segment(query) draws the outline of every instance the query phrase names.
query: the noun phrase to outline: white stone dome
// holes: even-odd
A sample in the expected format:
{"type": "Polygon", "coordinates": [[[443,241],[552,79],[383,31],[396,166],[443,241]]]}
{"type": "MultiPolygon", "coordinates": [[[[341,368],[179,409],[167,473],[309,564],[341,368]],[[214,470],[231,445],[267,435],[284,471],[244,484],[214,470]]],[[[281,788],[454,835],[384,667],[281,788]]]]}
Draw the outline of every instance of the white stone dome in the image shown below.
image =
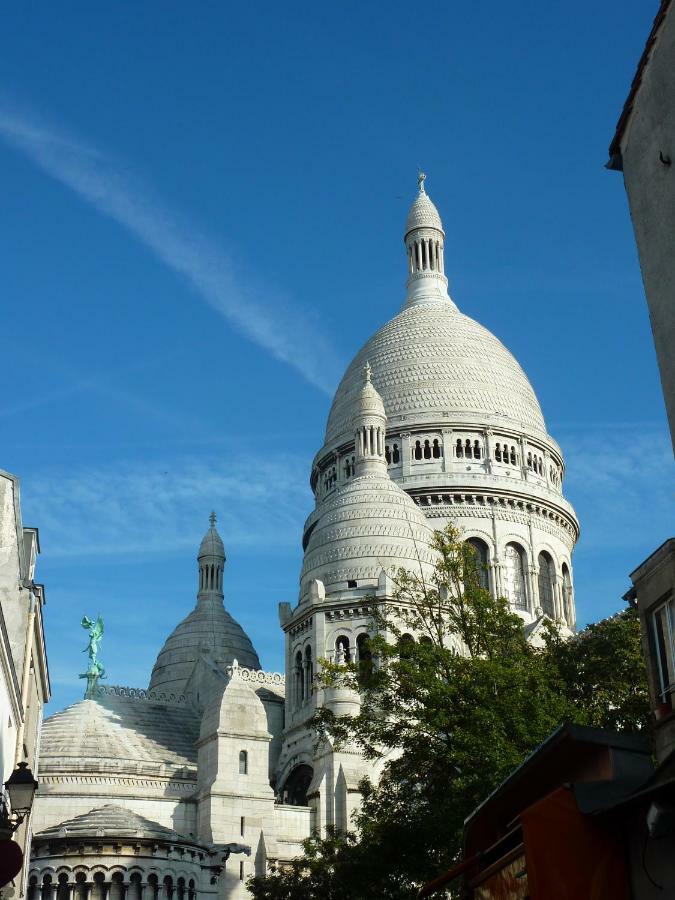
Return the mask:
{"type": "Polygon", "coordinates": [[[390,428],[450,420],[499,424],[543,436],[547,433],[542,411],[527,377],[514,357],[494,335],[476,321],[458,311],[449,300],[409,305],[374,334],[353,359],[339,385],[329,415],[325,438],[326,448],[352,439],[352,423],[362,386],[361,373],[366,362],[371,364],[373,381],[384,403],[390,428]]]}
{"type": "Polygon", "coordinates": [[[301,597],[305,596],[313,579],[322,580],[328,592],[355,586],[351,582],[356,582],[356,587],[373,587],[383,569],[387,573],[403,567],[429,575],[435,561],[430,546],[432,531],[423,513],[409,496],[389,478],[385,470],[384,474],[370,473],[356,477],[342,487],[317,510],[314,523],[309,523],[306,533],[307,539],[301,578],[301,597]]]}
{"type": "Polygon", "coordinates": [[[411,206],[407,217],[405,231],[406,236],[411,231],[418,228],[434,228],[442,232],[443,230],[442,221],[439,213],[435,205],[422,189],[413,202],[411,206]]]}

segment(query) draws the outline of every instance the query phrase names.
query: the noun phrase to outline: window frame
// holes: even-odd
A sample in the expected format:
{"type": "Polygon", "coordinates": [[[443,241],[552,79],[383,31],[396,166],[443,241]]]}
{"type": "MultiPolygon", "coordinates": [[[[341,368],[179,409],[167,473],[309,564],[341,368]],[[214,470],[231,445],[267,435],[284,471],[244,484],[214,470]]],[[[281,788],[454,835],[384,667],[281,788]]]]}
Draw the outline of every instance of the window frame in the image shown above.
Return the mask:
{"type": "Polygon", "coordinates": [[[660,703],[668,704],[672,707],[675,690],[675,643],[674,639],[675,625],[673,621],[673,612],[675,612],[675,597],[671,595],[653,607],[649,612],[651,623],[651,634],[656,662],[657,685],[658,689],[657,697],[660,703]],[[673,672],[673,680],[667,684],[664,674],[657,628],[657,616],[662,610],[666,610],[665,620],[667,625],[667,634],[663,637],[668,641],[664,648],[666,654],[670,652],[671,668],[673,672]]]}

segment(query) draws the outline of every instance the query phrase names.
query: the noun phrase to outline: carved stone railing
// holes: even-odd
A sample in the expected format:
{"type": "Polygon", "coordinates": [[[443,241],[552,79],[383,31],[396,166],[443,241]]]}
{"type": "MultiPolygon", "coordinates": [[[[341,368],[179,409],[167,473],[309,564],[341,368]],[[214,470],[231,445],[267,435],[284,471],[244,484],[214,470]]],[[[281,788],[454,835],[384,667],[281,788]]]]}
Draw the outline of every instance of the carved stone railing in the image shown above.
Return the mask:
{"type": "Polygon", "coordinates": [[[262,671],[239,666],[237,660],[234,660],[232,664],[224,667],[227,676],[240,678],[242,680],[262,685],[285,686],[285,676],[280,673],[275,673],[262,671]]]}
{"type": "Polygon", "coordinates": [[[175,694],[170,692],[152,691],[146,689],[123,686],[111,685],[104,685],[98,684],[92,697],[117,696],[135,700],[139,700],[157,703],[182,704],[186,704],[186,697],[182,694],[175,694]]]}

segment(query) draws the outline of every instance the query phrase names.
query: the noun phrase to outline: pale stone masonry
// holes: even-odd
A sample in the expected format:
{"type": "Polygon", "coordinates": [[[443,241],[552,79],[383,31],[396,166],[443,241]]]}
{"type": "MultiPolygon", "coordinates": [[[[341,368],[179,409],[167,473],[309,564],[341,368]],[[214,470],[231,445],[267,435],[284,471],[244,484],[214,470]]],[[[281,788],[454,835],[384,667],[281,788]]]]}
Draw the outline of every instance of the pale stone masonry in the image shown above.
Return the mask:
{"type": "Polygon", "coordinates": [[[393,572],[401,566],[427,576],[433,567],[432,530],[451,520],[459,524],[479,555],[487,588],[507,597],[533,638],[547,616],[572,631],[575,621],[571,555],[580,529],[573,509],[562,494],[564,463],[560,449],[547,432],[539,403],[521,367],[494,335],[459,311],[447,290],[444,226],[421,181],[406,223],[407,293],[402,311],[367,342],[347,370],[334,398],[323,445],[312,466],[311,482],[316,502],[303,531],[304,558],[297,603],[280,603],[279,618],[285,637],[285,674],[263,673],[253,644],[224,607],[225,550],[213,518],[198,552],[197,606],[168,636],[153,668],[149,689],[106,688],[47,720],[42,739],[42,788],[35,815],[37,835],[30,873],[32,900],[48,885],[56,900],[121,900],[124,890],[134,900],[193,900],[193,896],[245,897],[245,878],[299,855],[303,838],[332,826],[348,828],[358,803],[361,777],[378,773],[353,747],[318,743],[309,720],[319,705],[344,714],[359,709],[359,694],[342,689],[319,689],[316,676],[322,660],[357,661],[367,652],[371,604],[394,602],[393,572]]]}
{"type": "MultiPolygon", "coordinates": [[[[45,645],[42,613],[45,602],[44,586],[35,582],[37,558],[40,551],[38,529],[26,527],[22,524],[19,481],[14,475],[0,470],[0,777],[3,784],[19,762],[26,761],[35,775],[39,770],[39,743],[43,708],[51,693],[45,645]]],[[[29,816],[13,836],[23,849],[26,862],[33,824],[29,816]]],[[[23,896],[26,874],[25,870],[0,892],[3,898],[23,896]]]]}

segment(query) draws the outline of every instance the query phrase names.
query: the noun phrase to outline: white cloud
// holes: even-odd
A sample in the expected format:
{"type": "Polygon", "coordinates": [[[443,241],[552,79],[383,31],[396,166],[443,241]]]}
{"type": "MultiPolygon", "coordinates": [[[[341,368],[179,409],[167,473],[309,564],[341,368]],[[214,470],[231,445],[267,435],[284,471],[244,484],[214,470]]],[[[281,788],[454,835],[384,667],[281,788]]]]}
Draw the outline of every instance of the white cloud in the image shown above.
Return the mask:
{"type": "Polygon", "coordinates": [[[218,527],[229,546],[247,547],[268,544],[277,548],[295,549],[305,517],[311,508],[312,500],[308,485],[305,461],[289,457],[271,461],[252,453],[244,458],[186,459],[169,463],[160,460],[154,463],[118,462],[104,466],[89,466],[70,470],[54,469],[32,478],[22,487],[24,520],[39,523],[43,548],[51,559],[82,556],[99,557],[170,552],[183,549],[190,553],[194,550],[195,528],[206,524],[206,519],[213,506],[218,514],[218,527]]]}
{"type": "Polygon", "coordinates": [[[575,504],[581,523],[581,539],[578,550],[584,553],[605,549],[633,549],[647,542],[663,540],[672,529],[674,469],[671,445],[663,429],[652,426],[599,425],[589,429],[569,431],[560,435],[566,460],[565,495],[575,504]]]}
{"type": "Polygon", "coordinates": [[[341,362],[317,326],[312,323],[307,312],[297,309],[249,275],[243,276],[215,243],[169,210],[151,194],[147,186],[132,177],[124,167],[96,149],[64,133],[9,110],[0,108],[0,138],[24,154],[43,171],[70,188],[83,199],[127,229],[168,267],[181,275],[199,296],[251,340],[274,357],[294,368],[309,382],[327,394],[333,391],[341,370],[341,362]]]}

